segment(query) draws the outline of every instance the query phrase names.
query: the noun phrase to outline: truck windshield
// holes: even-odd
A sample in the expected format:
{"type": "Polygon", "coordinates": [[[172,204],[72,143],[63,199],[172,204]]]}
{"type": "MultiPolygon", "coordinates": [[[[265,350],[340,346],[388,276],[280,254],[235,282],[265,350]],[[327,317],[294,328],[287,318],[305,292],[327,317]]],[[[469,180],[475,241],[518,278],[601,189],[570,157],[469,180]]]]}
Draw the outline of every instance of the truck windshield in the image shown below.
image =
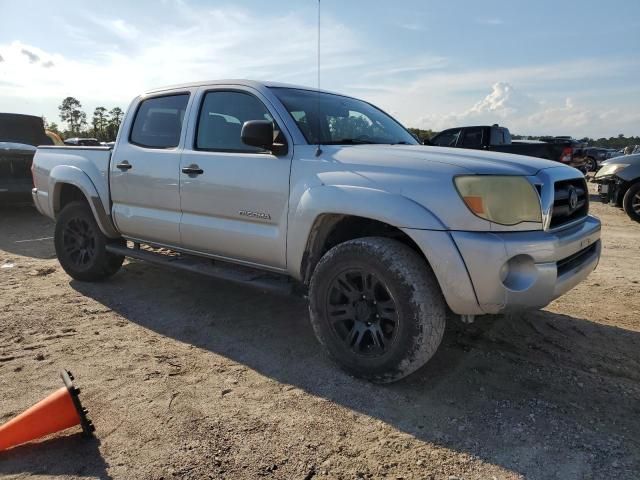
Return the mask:
{"type": "Polygon", "coordinates": [[[401,125],[395,120],[369,103],[352,98],[338,95],[301,89],[273,87],[273,91],[294,119],[308,143],[330,145],[371,144],[418,144],[415,138],[401,125]]]}

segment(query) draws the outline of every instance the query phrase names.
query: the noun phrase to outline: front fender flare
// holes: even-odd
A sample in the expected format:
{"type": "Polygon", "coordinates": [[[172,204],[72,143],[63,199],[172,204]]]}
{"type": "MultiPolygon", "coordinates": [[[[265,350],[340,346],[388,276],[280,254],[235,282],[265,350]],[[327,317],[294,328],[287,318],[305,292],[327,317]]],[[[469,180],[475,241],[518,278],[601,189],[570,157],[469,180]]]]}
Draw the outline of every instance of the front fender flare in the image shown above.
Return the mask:
{"type": "Polygon", "coordinates": [[[109,238],[118,238],[120,236],[113,223],[110,215],[105,210],[97,190],[95,186],[87,174],[77,167],[68,165],[58,165],[52,169],[49,175],[48,185],[49,199],[49,210],[55,218],[59,212],[62,188],[66,183],[78,188],[84,195],[92,211],[100,230],[109,238]]]}
{"type": "Polygon", "coordinates": [[[381,190],[364,187],[332,185],[333,186],[322,185],[307,189],[301,196],[295,208],[290,210],[287,240],[287,264],[291,275],[300,280],[304,278],[303,262],[309,239],[317,219],[322,215],[331,214],[356,216],[379,221],[398,228],[408,228],[432,230],[445,230],[443,223],[425,207],[406,197],[381,190]]]}

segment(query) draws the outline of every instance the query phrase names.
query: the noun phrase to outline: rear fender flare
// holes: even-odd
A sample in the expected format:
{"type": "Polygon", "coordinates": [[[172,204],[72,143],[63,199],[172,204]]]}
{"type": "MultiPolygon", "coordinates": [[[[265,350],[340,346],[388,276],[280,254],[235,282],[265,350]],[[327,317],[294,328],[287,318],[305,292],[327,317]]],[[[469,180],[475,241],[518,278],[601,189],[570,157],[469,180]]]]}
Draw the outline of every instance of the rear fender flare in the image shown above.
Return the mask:
{"type": "Polygon", "coordinates": [[[78,188],[85,197],[92,211],[100,230],[109,238],[119,238],[120,236],[114,225],[110,215],[104,209],[103,203],[94,184],[86,173],[77,167],[68,165],[58,165],[51,170],[49,177],[48,191],[51,192],[49,210],[56,217],[60,210],[61,193],[64,185],[68,184],[78,188]]]}

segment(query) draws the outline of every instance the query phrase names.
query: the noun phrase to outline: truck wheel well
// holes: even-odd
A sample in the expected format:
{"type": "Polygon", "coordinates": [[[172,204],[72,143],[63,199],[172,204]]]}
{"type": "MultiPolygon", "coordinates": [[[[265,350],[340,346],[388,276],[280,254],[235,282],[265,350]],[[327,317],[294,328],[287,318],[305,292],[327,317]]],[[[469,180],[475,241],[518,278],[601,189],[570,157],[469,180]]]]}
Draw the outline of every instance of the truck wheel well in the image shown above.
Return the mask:
{"type": "Polygon", "coordinates": [[[65,184],[62,184],[59,196],[54,213],[57,215],[65,206],[71,202],[76,201],[82,201],[87,202],[86,198],[82,191],[77,187],[71,184],[65,184]]]}
{"type": "Polygon", "coordinates": [[[383,222],[364,217],[336,214],[324,214],[317,218],[312,228],[303,257],[301,271],[304,283],[308,285],[316,265],[325,253],[338,244],[358,238],[373,236],[380,237],[392,238],[406,244],[427,261],[422,251],[408,235],[398,228],[383,222]]]}

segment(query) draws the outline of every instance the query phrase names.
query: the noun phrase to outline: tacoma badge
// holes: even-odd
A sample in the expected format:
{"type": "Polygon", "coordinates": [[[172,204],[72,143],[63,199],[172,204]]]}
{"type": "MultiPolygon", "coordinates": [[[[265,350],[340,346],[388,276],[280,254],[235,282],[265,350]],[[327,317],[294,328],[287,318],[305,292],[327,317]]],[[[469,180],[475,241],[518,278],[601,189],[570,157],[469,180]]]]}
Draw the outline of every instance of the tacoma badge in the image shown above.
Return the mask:
{"type": "Polygon", "coordinates": [[[239,215],[266,220],[270,220],[271,218],[270,214],[260,212],[256,212],[244,210],[239,210],[239,215]]]}

